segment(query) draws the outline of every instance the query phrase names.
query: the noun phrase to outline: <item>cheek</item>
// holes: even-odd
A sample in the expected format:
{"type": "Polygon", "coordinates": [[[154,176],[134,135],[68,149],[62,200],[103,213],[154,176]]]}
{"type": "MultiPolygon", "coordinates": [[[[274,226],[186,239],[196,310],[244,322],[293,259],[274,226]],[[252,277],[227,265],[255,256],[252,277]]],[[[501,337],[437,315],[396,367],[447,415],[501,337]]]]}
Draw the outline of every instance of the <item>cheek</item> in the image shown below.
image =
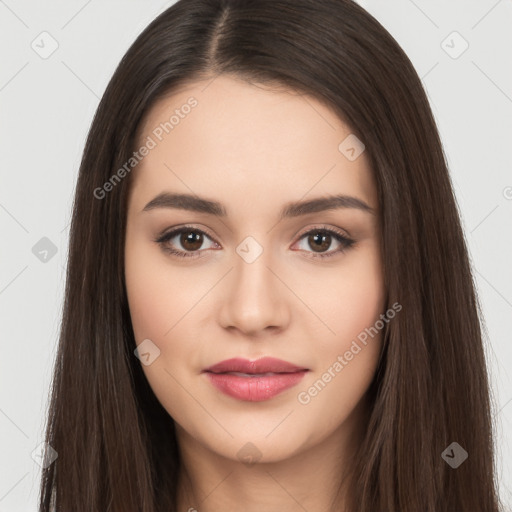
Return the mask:
{"type": "Polygon", "coordinates": [[[324,333],[315,340],[314,370],[298,391],[297,400],[304,408],[303,413],[312,421],[320,414],[327,423],[334,425],[342,423],[362,398],[374,376],[382,344],[382,333],[384,324],[380,319],[385,307],[385,293],[378,247],[369,244],[365,249],[360,251],[330,278],[328,292],[313,294],[311,305],[329,328],[325,328],[324,333]]]}
{"type": "Polygon", "coordinates": [[[125,278],[130,314],[136,345],[140,345],[144,340],[149,339],[161,351],[149,365],[141,364],[142,369],[156,397],[171,416],[180,417],[179,412],[186,410],[187,398],[181,391],[178,382],[184,381],[180,371],[180,362],[190,359],[193,348],[189,343],[177,343],[172,340],[183,339],[181,330],[186,324],[186,318],[180,321],[191,307],[187,303],[193,304],[194,294],[187,282],[181,282],[180,271],[170,272],[161,253],[146,241],[138,239],[127,232],[125,256],[125,278]]]}
{"type": "Polygon", "coordinates": [[[341,347],[347,350],[353,339],[363,339],[367,329],[374,325],[384,311],[385,299],[381,273],[377,262],[373,264],[368,264],[353,273],[351,277],[342,282],[339,287],[340,301],[337,315],[334,319],[334,329],[342,342],[341,347]]]}
{"type": "Polygon", "coordinates": [[[205,293],[212,285],[207,280],[204,284],[192,283],[189,274],[178,266],[172,266],[163,252],[137,234],[127,231],[125,255],[125,278],[129,308],[135,340],[137,345],[148,339],[158,348],[159,354],[149,366],[142,364],[142,368],[155,394],[171,415],[182,401],[186,404],[187,396],[182,396],[180,384],[189,386],[189,379],[195,376],[195,369],[199,367],[198,358],[201,352],[195,339],[197,326],[196,309],[205,293]],[[170,396],[174,405],[169,404],[170,396]],[[192,374],[188,371],[193,368],[192,374]]]}
{"type": "Polygon", "coordinates": [[[199,290],[191,284],[185,273],[181,272],[177,269],[171,271],[162,252],[144,240],[139,240],[127,233],[125,256],[125,279],[130,312],[136,342],[140,343],[143,339],[149,338],[161,347],[162,342],[171,337],[176,326],[180,320],[199,298],[199,290]]]}
{"type": "Polygon", "coordinates": [[[309,306],[325,324],[324,332],[315,343],[318,354],[322,354],[325,364],[325,357],[332,358],[349,349],[353,340],[359,336],[364,339],[364,334],[368,328],[374,325],[384,311],[385,303],[385,290],[379,253],[377,244],[367,240],[367,244],[356,253],[351,254],[339,268],[329,273],[322,286],[318,286],[319,282],[313,287],[309,288],[315,291],[309,295],[309,306]]]}
{"type": "Polygon", "coordinates": [[[147,338],[154,340],[160,338],[171,325],[165,326],[165,311],[171,311],[168,301],[172,294],[164,295],[165,285],[158,278],[160,272],[158,267],[151,260],[151,255],[146,253],[141,246],[127,242],[125,265],[125,274],[127,293],[132,324],[137,344],[147,338]]]}

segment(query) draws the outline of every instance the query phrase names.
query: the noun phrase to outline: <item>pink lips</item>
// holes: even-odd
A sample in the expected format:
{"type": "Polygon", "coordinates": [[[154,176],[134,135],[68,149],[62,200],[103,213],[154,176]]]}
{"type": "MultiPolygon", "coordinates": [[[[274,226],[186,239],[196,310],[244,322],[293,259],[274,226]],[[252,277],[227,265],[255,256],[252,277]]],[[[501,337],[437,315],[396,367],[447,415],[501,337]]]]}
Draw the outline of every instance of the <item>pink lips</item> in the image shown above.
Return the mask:
{"type": "Polygon", "coordinates": [[[262,401],[270,399],[287,389],[296,385],[304,376],[308,369],[297,366],[282,360],[269,357],[265,357],[254,361],[240,358],[229,359],[216,364],[204,370],[211,383],[218,389],[229,396],[246,401],[262,401]]]}

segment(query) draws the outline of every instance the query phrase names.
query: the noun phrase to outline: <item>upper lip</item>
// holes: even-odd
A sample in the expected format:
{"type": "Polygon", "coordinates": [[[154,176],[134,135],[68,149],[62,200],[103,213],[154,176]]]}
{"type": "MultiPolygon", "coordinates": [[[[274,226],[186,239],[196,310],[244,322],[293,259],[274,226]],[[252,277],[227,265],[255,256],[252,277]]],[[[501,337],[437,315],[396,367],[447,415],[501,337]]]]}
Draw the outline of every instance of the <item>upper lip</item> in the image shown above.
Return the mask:
{"type": "Polygon", "coordinates": [[[286,361],[270,357],[264,357],[253,361],[241,358],[235,358],[224,360],[205,369],[205,372],[217,373],[238,372],[250,374],[271,373],[290,373],[307,370],[307,368],[297,366],[286,361]]]}

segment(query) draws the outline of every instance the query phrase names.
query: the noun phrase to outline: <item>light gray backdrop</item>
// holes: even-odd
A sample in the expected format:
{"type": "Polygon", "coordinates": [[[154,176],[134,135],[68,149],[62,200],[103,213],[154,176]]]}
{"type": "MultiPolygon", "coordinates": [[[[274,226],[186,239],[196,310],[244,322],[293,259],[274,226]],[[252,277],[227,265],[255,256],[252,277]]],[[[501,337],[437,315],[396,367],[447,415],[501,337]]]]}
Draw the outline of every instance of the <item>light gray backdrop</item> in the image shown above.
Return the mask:
{"type": "MultiPolygon", "coordinates": [[[[138,0],[48,0],[0,0],[0,210],[1,244],[0,293],[1,328],[0,387],[0,511],[35,511],[40,472],[38,455],[61,314],[70,213],[74,186],[85,138],[99,100],[115,68],[125,51],[146,25],[173,2],[138,0]]],[[[488,329],[488,354],[492,381],[495,391],[495,416],[498,421],[497,451],[502,499],[510,506],[512,499],[512,341],[510,333],[512,314],[512,155],[512,0],[370,0],[361,2],[396,38],[413,62],[427,90],[438,123],[454,181],[488,329]]]]}

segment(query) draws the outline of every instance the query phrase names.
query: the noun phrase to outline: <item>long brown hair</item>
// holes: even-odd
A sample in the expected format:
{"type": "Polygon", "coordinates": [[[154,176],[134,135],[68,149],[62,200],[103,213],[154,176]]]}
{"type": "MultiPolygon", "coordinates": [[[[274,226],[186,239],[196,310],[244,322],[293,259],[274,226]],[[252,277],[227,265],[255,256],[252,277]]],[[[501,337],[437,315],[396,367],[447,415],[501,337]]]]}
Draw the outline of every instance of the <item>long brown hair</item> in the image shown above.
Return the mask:
{"type": "Polygon", "coordinates": [[[350,0],[180,0],[156,18],[140,35],[123,58],[103,95],[90,130],[79,172],[72,218],[64,309],[47,422],[46,441],[59,456],[41,475],[40,511],[49,512],[51,499],[58,511],[144,512],[175,511],[180,460],[173,421],[154,395],[133,352],[135,346],[124,282],[124,243],[130,174],[102,199],[93,193],[132,157],[142,119],[156,101],[180,85],[225,73],[256,83],[278,83],[310,95],[330,106],[365,144],[378,192],[383,264],[388,304],[401,303],[403,311],[385,327],[382,357],[369,392],[371,403],[368,424],[348,485],[349,510],[362,512],[423,511],[498,511],[489,385],[481,333],[481,318],[459,215],[440,139],[422,84],[410,61],[390,34],[366,11],[350,0]],[[468,453],[468,459],[455,469],[440,455],[454,441],[468,453]]]}

